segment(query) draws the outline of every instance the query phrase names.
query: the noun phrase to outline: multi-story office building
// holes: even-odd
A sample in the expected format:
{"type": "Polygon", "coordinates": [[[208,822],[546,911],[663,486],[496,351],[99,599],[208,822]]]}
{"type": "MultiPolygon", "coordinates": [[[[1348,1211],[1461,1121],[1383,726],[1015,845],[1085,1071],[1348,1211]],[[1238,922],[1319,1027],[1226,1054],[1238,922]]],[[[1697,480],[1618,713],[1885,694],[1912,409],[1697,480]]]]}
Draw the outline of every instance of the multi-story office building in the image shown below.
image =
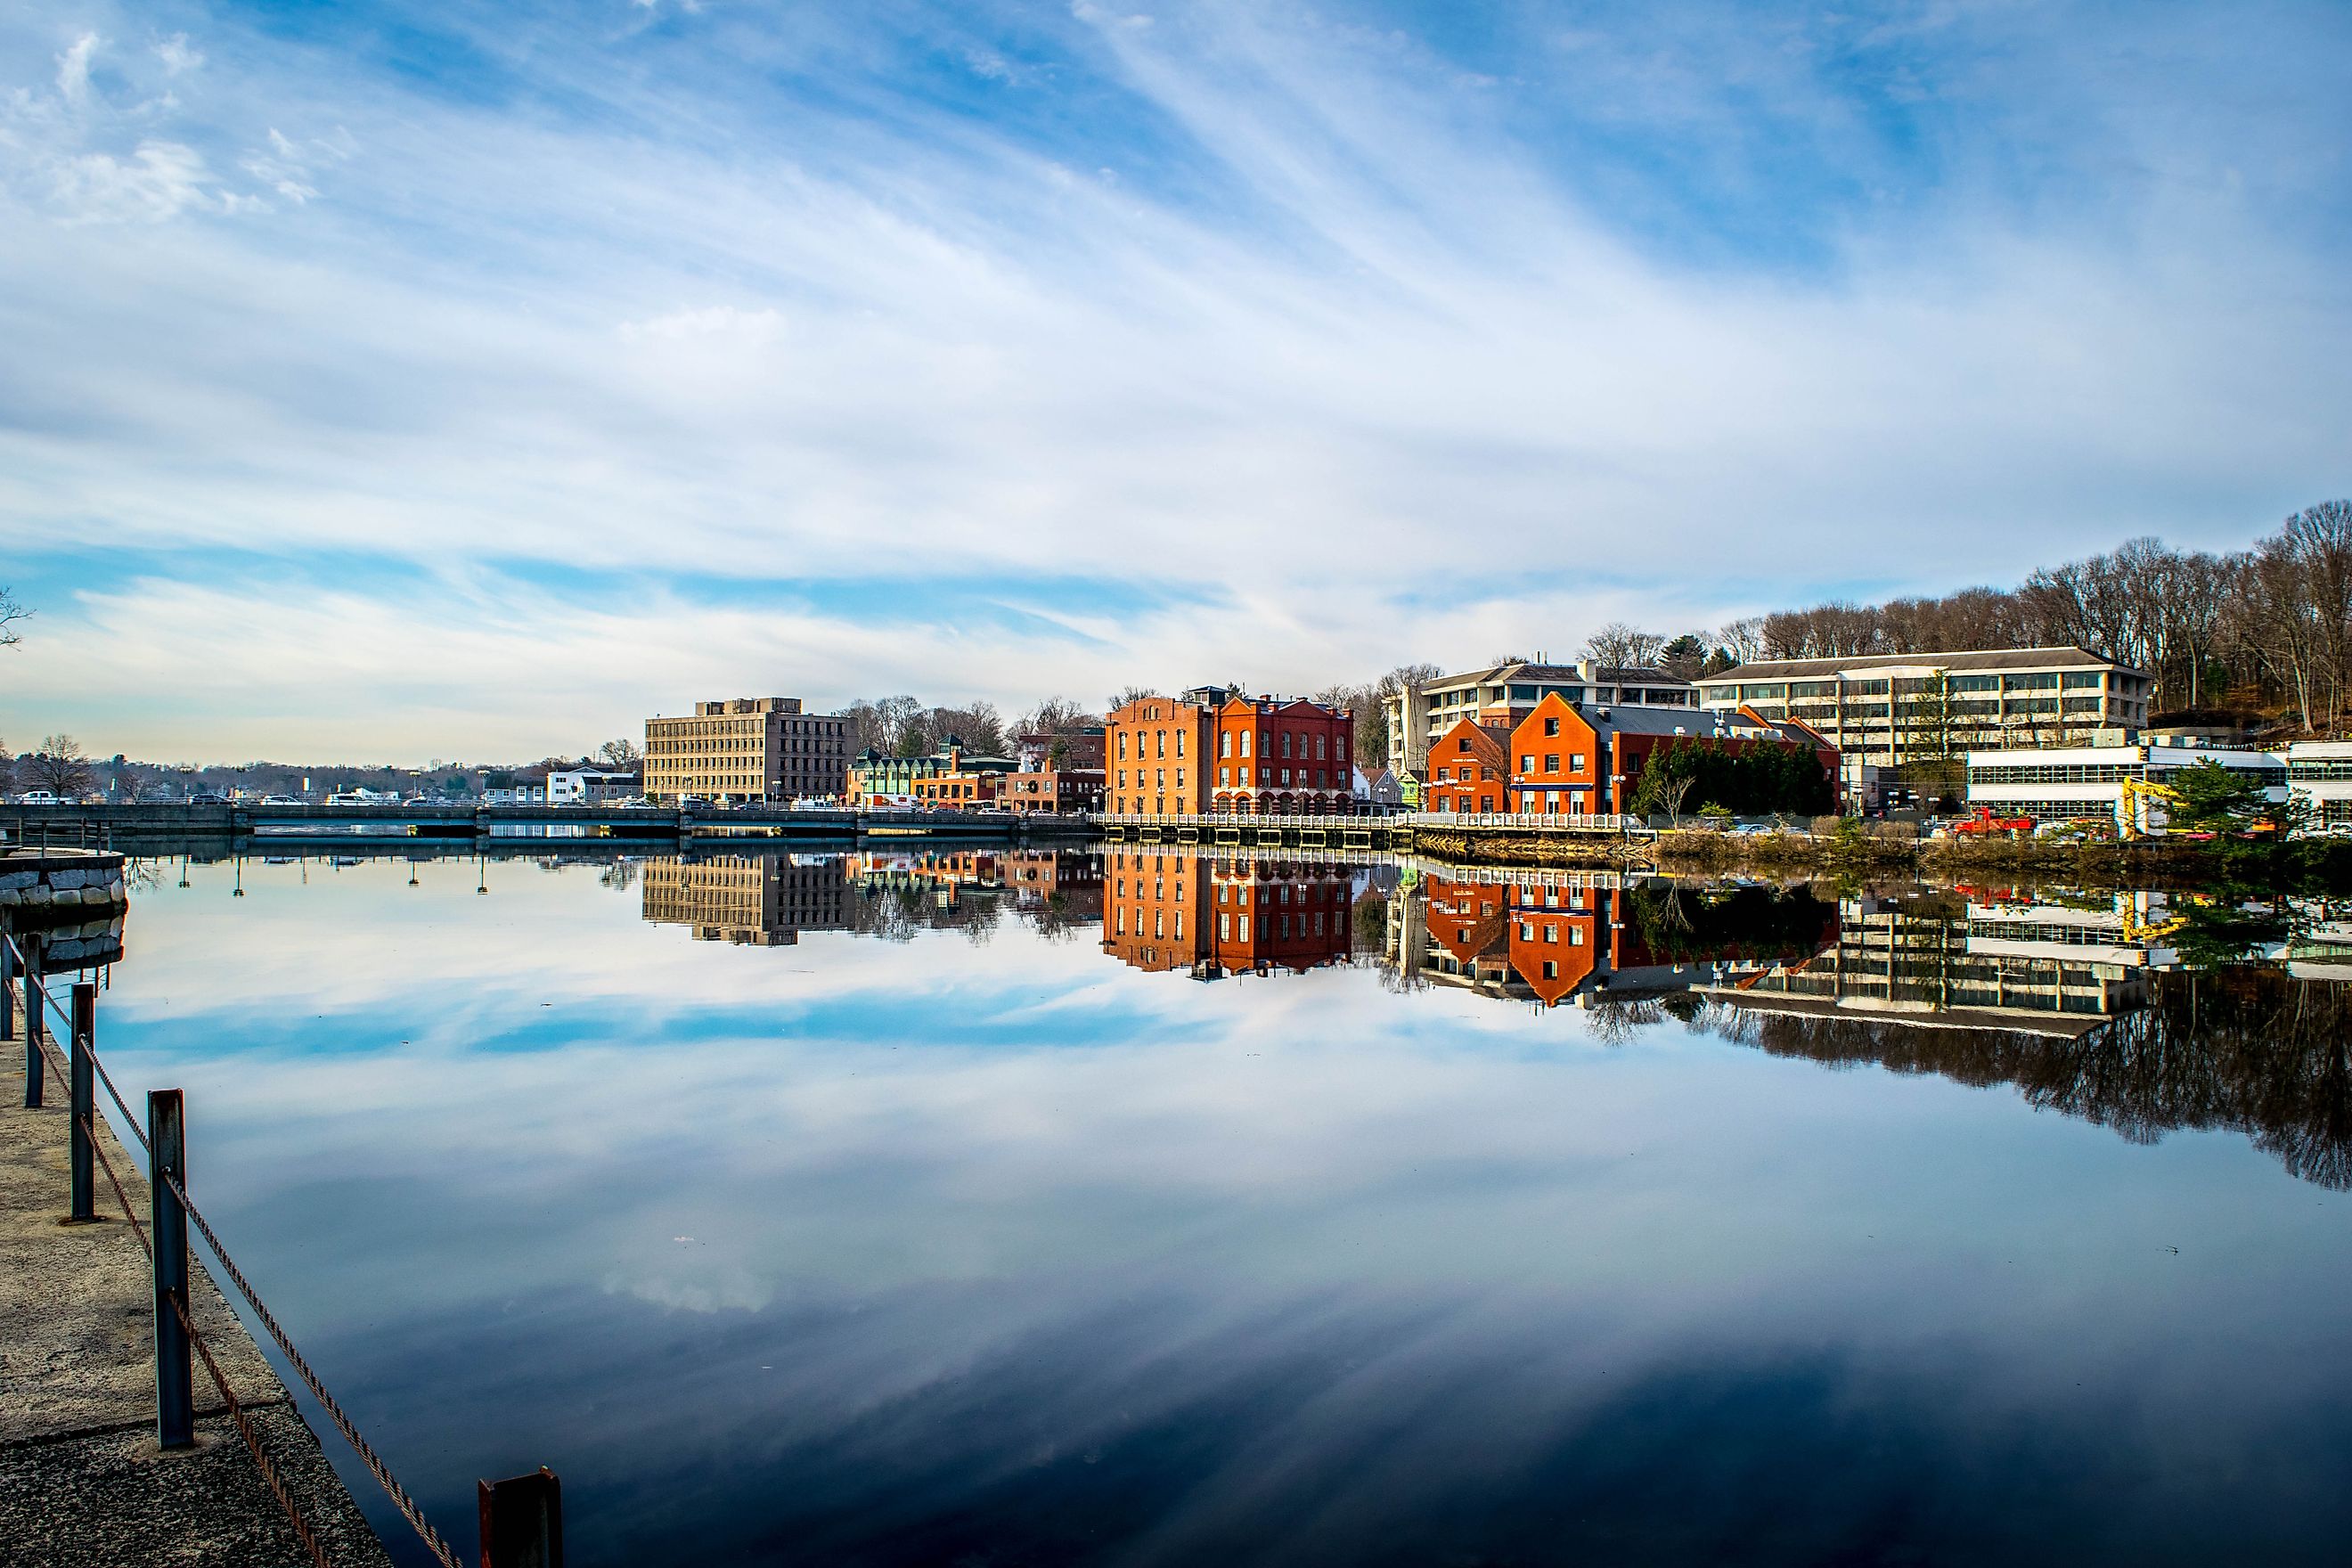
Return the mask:
{"type": "Polygon", "coordinates": [[[1390,753],[1384,762],[1400,777],[1421,773],[1433,740],[1461,721],[1511,725],[1547,696],[1557,694],[1571,705],[1622,705],[1687,708],[1700,705],[1696,686],[1659,669],[1602,666],[1585,658],[1570,664],[1509,662],[1444,678],[1381,698],[1387,720],[1390,753]]]}
{"type": "Polygon", "coordinates": [[[1974,748],[2058,745],[2105,746],[2126,744],[2147,721],[2151,678],[2077,647],[1757,661],[1696,680],[1703,705],[1718,710],[1749,709],[1764,718],[1801,720],[1841,751],[1849,791],[1860,789],[1867,767],[1892,767],[1920,761],[1948,761],[1974,748]]]}
{"type": "Polygon", "coordinates": [[[771,697],[698,702],[692,716],[656,718],[646,721],[644,765],[645,794],[656,804],[674,804],[681,795],[730,803],[839,796],[847,782],[847,723],[837,716],[803,714],[799,699],[771,697]]]}
{"type": "Polygon", "coordinates": [[[2118,826],[2145,831],[2164,826],[2161,802],[2129,787],[2134,784],[2167,784],[2177,771],[2207,762],[2252,775],[2273,803],[2286,799],[2291,773],[2290,756],[2276,752],[2201,745],[2155,744],[1973,751],[1967,754],[1967,798],[1969,805],[1988,806],[1998,817],[2063,820],[2100,816],[2111,816],[2118,826]]]}

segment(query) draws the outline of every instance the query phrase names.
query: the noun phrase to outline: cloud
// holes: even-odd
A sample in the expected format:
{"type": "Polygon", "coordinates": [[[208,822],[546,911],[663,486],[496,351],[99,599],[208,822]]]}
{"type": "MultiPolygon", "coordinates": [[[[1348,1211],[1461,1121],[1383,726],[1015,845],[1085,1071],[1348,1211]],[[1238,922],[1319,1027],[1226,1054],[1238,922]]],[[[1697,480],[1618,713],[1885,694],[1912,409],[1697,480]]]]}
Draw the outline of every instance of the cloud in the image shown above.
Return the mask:
{"type": "Polygon", "coordinates": [[[186,33],[177,33],[155,45],[154,51],[169,75],[176,76],[198,69],[205,61],[202,52],[191,47],[186,33]]]}
{"type": "Polygon", "coordinates": [[[68,160],[57,173],[56,197],[70,223],[163,223],[188,210],[215,205],[207,191],[207,176],[203,157],[185,144],[159,141],[142,142],[131,158],[122,161],[105,153],[88,153],[68,160]]]}
{"type": "Polygon", "coordinates": [[[58,94],[70,105],[79,108],[87,104],[90,95],[89,64],[101,41],[95,33],[83,33],[64,51],[57,57],[56,82],[58,94]]]}
{"type": "MultiPolygon", "coordinates": [[[[2178,18],[2115,52],[2113,17],[1774,18],[1690,6],[1594,11],[1574,48],[1545,26],[1475,47],[1424,26],[1370,33],[1338,13],[1201,6],[1135,29],[1109,12],[836,16],[793,29],[716,12],[703,28],[597,42],[525,8],[478,27],[419,14],[422,76],[326,23],[305,38],[190,25],[212,61],[158,124],[0,105],[0,123],[41,174],[1,257],[0,542],[21,558],[66,538],[100,543],[89,616],[51,616],[51,637],[99,637],[99,606],[158,594],[174,573],[266,616],[268,583],[325,574],[370,625],[467,623],[467,593],[419,612],[342,562],[392,558],[442,582],[530,564],[515,647],[565,648],[581,623],[642,647],[698,626],[696,681],[738,670],[821,700],[894,686],[998,700],[1234,672],[1295,689],[1421,658],[1466,664],[1507,645],[1567,651],[1602,619],[1697,625],[1820,592],[1957,585],[2150,531],[2192,544],[2236,542],[2302,500],[2342,489],[2343,202],[2312,132],[2352,128],[2322,83],[2344,40],[2286,12],[2231,31],[2178,18]],[[1023,608],[1084,631],[1058,643],[1000,617],[1005,595],[902,620],[809,605],[800,584],[896,579],[1175,586],[1172,612],[1027,595],[1023,608]],[[643,573],[665,592],[617,609],[562,582],[643,573]],[[275,562],[243,589],[203,576],[223,549],[275,562]],[[989,60],[1058,88],[1008,94],[989,60]],[[149,223],[135,248],[95,223],[149,223]]],[[[420,756],[499,724],[512,659],[428,660],[430,681],[365,648],[354,658],[420,756]]],[[[296,710],[237,720],[240,749],[309,750],[296,710]]],[[[631,702],[685,667],[617,670],[631,702]]],[[[184,710],[161,702],[139,722],[181,733],[184,710]]],[[[12,73],[38,79],[53,41],[12,73]]]]}

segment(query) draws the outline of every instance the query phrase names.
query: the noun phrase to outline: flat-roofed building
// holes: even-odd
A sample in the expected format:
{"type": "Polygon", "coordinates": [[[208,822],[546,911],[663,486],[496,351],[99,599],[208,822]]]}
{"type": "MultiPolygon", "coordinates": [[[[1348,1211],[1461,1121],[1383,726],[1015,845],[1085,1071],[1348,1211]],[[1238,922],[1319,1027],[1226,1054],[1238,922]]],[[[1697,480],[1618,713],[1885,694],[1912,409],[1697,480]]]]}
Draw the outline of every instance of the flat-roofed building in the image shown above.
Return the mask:
{"type": "Polygon", "coordinates": [[[646,721],[643,773],[646,797],[658,804],[674,804],[682,795],[730,803],[840,796],[847,787],[847,721],[838,716],[803,714],[799,698],[769,697],[697,702],[693,715],[646,721]]]}
{"type": "Polygon", "coordinates": [[[1749,709],[1763,718],[1801,720],[1839,749],[1843,758],[1849,793],[1859,789],[1865,766],[1949,760],[1975,748],[2063,745],[2106,746],[2128,744],[2147,721],[2152,678],[2079,647],[1879,655],[1755,661],[1696,679],[1701,703],[1713,710],[1749,709]]]}
{"type": "Polygon", "coordinates": [[[1547,696],[1557,695],[1572,705],[1630,705],[1688,709],[1701,704],[1696,686],[1659,668],[1604,666],[1586,658],[1569,664],[1512,661],[1442,678],[1381,698],[1387,718],[1389,750],[1386,765],[1402,779],[1424,768],[1432,742],[1460,721],[1511,725],[1547,696]]]}
{"type": "Polygon", "coordinates": [[[2313,826],[2335,828],[2352,826],[2352,742],[2298,742],[2289,744],[2284,753],[2288,787],[2294,795],[2309,805],[2313,826]]]}
{"type": "Polygon", "coordinates": [[[2095,747],[2033,748],[1973,751],[1967,754],[1967,800],[1971,806],[1984,805],[1999,817],[2059,821],[2105,816],[2123,827],[2148,830],[2163,826],[2163,806],[2128,789],[2129,783],[2167,784],[2176,772],[2205,762],[2252,774],[2273,804],[2286,799],[2290,779],[2290,758],[2278,752],[2190,744],[2139,744],[2095,747]]]}

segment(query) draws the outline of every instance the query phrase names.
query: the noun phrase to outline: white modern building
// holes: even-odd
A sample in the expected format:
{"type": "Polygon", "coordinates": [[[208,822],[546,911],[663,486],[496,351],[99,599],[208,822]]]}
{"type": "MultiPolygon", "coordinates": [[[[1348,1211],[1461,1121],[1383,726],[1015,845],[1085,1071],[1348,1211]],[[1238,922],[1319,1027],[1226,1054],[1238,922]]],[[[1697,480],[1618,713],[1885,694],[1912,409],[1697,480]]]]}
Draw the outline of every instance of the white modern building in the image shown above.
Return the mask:
{"type": "MultiPolygon", "coordinates": [[[[2130,790],[2131,783],[2166,784],[2177,771],[2206,762],[2255,774],[2271,802],[2284,802],[2288,793],[2289,760],[2280,752],[2194,744],[2156,744],[1970,751],[1967,759],[1967,799],[1970,806],[1986,805],[1998,816],[2032,818],[2038,822],[2107,815],[2122,829],[2128,820],[2142,831],[2163,826],[2162,807],[2130,790]]],[[[2347,784],[2352,784],[2352,769],[2346,770],[2347,784]]]]}
{"type": "Polygon", "coordinates": [[[2352,824],[2352,742],[2301,742],[2289,744],[2284,756],[2288,784],[2294,794],[2306,801],[2311,808],[2311,824],[2315,826],[2339,826],[2352,824]]]}

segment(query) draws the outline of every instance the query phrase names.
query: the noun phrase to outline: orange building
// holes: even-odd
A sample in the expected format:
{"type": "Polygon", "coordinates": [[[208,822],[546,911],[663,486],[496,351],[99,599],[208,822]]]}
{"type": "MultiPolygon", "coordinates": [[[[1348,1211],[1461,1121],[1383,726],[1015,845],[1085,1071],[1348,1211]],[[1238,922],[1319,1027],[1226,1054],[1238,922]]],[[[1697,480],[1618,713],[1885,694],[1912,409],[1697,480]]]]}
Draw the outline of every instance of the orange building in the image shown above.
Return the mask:
{"type": "Polygon", "coordinates": [[[1423,790],[1424,810],[1481,816],[1511,811],[1511,728],[1465,718],[1454,724],[1431,743],[1428,760],[1430,777],[1423,790]]]}
{"type": "Polygon", "coordinates": [[[1674,745],[1707,742],[1733,755],[1763,745],[1811,749],[1833,791],[1839,765],[1838,752],[1815,731],[1797,721],[1771,721],[1745,710],[1731,711],[1637,706],[1581,709],[1553,693],[1523,710],[1507,726],[1465,717],[1432,742],[1423,809],[1458,814],[1612,815],[1625,812],[1653,754],[1674,745]]]}
{"type": "Polygon", "coordinates": [[[1208,798],[1202,763],[1212,750],[1215,709],[1226,696],[1222,689],[1202,689],[1178,699],[1154,695],[1137,698],[1107,716],[1105,733],[1108,810],[1115,815],[1167,816],[1202,813],[1208,798]]]}

